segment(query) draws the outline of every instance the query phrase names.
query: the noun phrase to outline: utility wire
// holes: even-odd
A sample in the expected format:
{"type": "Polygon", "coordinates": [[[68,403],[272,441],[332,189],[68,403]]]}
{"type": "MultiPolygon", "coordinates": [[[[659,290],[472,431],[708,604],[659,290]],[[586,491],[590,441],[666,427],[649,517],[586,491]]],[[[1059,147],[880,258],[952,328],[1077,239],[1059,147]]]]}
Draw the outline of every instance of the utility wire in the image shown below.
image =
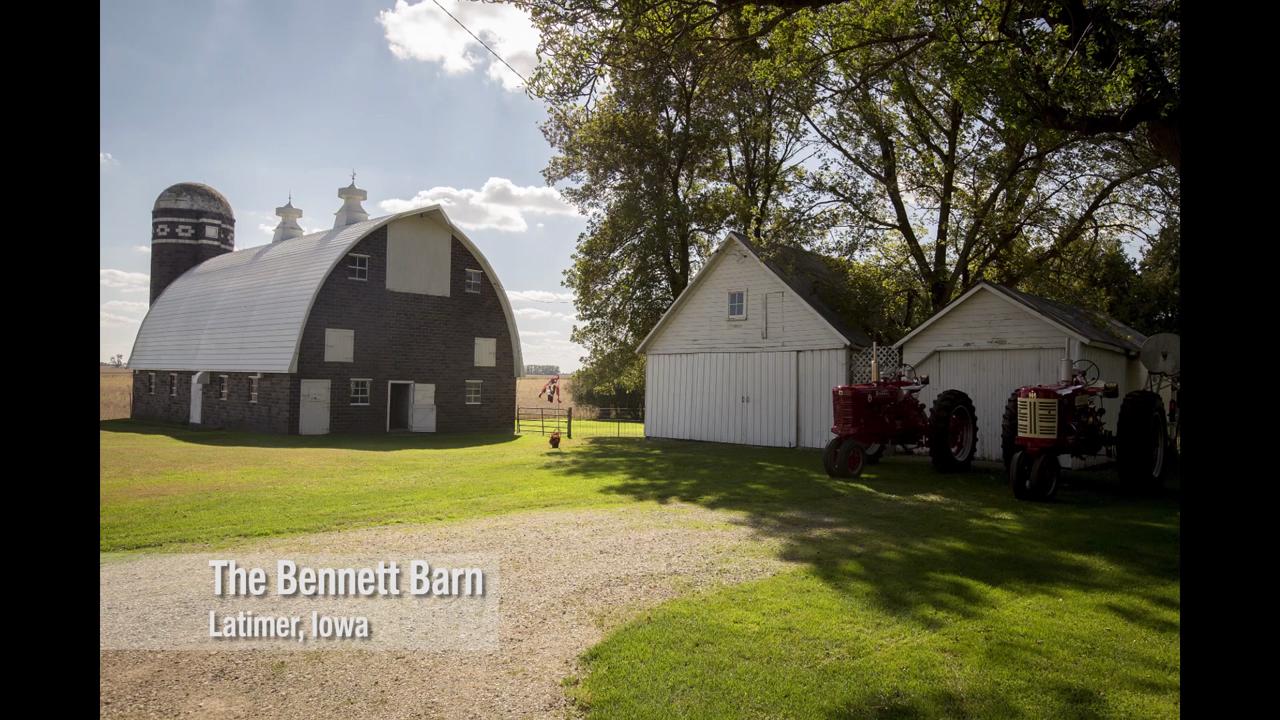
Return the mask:
{"type": "Polygon", "coordinates": [[[451,19],[513,73],[524,82],[526,90],[529,91],[529,81],[499,54],[450,12],[437,0],[432,0],[434,4],[438,7],[451,19]]]}

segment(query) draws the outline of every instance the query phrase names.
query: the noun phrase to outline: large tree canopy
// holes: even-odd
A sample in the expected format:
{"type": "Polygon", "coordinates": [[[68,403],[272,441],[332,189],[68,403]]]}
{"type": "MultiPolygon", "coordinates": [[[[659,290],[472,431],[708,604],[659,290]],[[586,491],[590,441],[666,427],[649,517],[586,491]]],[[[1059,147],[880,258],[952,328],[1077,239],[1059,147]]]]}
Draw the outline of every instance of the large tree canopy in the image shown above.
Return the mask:
{"type": "Polygon", "coordinates": [[[763,247],[804,244],[843,258],[850,273],[848,305],[877,314],[863,324],[879,339],[891,340],[983,277],[1121,314],[1164,316],[1145,325],[1176,323],[1176,310],[1157,298],[1171,287],[1165,265],[1177,262],[1178,4],[1124,1],[1068,2],[870,0],[747,2],[729,0],[515,0],[529,10],[542,35],[541,60],[529,90],[552,105],[544,133],[557,153],[544,174],[591,217],[565,279],[577,299],[579,318],[573,337],[589,349],[587,376],[634,389],[643,379],[633,348],[686,286],[710,246],[730,227],[751,234],[763,247]],[[1135,266],[1124,249],[1145,245],[1161,251],[1135,266]],[[1113,289],[1089,292],[1088,283],[1113,289]]]}

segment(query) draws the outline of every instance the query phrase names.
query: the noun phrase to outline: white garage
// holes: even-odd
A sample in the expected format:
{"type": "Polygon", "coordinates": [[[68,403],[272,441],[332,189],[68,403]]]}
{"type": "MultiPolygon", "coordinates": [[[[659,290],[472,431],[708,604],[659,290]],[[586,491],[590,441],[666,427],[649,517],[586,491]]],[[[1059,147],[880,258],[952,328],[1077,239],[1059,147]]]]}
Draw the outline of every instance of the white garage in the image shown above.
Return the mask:
{"type": "Polygon", "coordinates": [[[681,295],[637,348],[646,358],[645,436],[779,447],[823,447],[831,436],[831,387],[847,382],[850,352],[871,345],[866,335],[821,300],[825,287],[837,286],[843,281],[821,256],[798,249],[781,250],[773,261],[765,261],[755,247],[740,234],[730,233],[681,295]]]}
{"type": "Polygon", "coordinates": [[[978,425],[977,458],[1000,460],[1000,423],[1008,396],[1018,386],[1056,381],[1060,358],[1087,359],[1097,364],[1103,381],[1120,383],[1120,399],[1102,400],[1107,427],[1114,432],[1121,399],[1128,391],[1143,388],[1147,375],[1137,356],[1146,337],[1112,318],[994,284],[982,280],[896,343],[904,362],[912,364],[921,375],[930,375],[930,384],[919,395],[928,407],[939,392],[953,387],[968,393],[975,403],[978,425]]]}

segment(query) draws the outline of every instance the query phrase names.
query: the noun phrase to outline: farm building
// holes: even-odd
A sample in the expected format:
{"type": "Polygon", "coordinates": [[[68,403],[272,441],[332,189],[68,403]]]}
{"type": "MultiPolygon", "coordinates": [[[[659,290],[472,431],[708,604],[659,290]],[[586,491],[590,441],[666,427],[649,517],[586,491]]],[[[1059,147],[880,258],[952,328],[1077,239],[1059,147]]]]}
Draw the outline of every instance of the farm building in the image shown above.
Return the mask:
{"type": "Polygon", "coordinates": [[[1059,376],[1059,361],[1065,357],[1090,360],[1097,364],[1101,380],[1120,384],[1120,399],[1104,400],[1106,426],[1113,432],[1123,395],[1144,386],[1147,374],[1138,357],[1144,336],[1114,319],[982,280],[897,342],[903,362],[911,364],[922,375],[930,375],[930,384],[918,396],[929,407],[937,393],[952,387],[967,392],[975,403],[978,426],[977,458],[1000,460],[1001,419],[1010,393],[1019,386],[1054,382],[1059,376]]]}
{"type": "Polygon", "coordinates": [[[137,335],[129,363],[133,376],[133,417],[277,433],[424,431],[512,431],[516,382],[523,368],[514,316],[503,287],[485,257],[437,204],[371,220],[361,204],[368,196],[353,180],[337,194],[343,201],[331,230],[305,234],[297,222],[303,213],[289,202],[276,210],[280,220],[270,245],[234,250],[234,217],[228,201],[214,189],[197,183],[180,183],[161,193],[152,210],[151,305],[137,335]]]}
{"type": "Polygon", "coordinates": [[[823,286],[843,282],[821,256],[798,249],[785,249],[773,260],[764,260],[756,247],[738,232],[729,234],[636,350],[646,356],[645,427],[646,436],[783,447],[822,447],[830,440],[832,387],[847,381],[851,351],[869,347],[867,335],[822,300],[823,286]]]}

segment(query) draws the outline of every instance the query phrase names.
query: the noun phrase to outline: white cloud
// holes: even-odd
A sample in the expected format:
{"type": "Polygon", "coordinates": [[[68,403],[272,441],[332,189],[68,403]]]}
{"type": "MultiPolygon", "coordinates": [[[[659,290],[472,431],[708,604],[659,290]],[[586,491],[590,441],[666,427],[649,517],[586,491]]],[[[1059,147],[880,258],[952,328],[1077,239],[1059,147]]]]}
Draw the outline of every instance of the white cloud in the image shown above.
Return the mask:
{"type": "MultiPolygon", "coordinates": [[[[390,51],[400,60],[415,60],[439,65],[447,74],[455,75],[471,72],[482,65],[488,77],[500,83],[504,89],[515,92],[523,88],[523,82],[434,3],[428,0],[415,4],[397,0],[394,9],[380,11],[376,19],[383,27],[390,51]]],[[[527,78],[537,64],[537,48],[539,36],[526,11],[511,5],[460,0],[440,0],[440,4],[520,73],[527,78]]]]}
{"type": "Polygon", "coordinates": [[[100,304],[100,327],[118,327],[139,324],[150,306],[147,302],[139,301],[111,300],[100,304]]]}
{"type": "Polygon", "coordinates": [[[126,293],[137,292],[145,292],[149,290],[149,275],[145,273],[129,272],[113,269],[100,269],[100,286],[118,290],[126,293]]]}
{"type": "Polygon", "coordinates": [[[518,186],[506,178],[490,177],[479,190],[439,186],[419,192],[411,199],[391,199],[380,202],[379,207],[386,212],[396,213],[437,203],[445,208],[451,220],[467,230],[490,229],[511,232],[523,232],[529,228],[524,214],[576,216],[577,210],[566,201],[555,188],[543,186],[518,186]]]}
{"type": "Polygon", "coordinates": [[[522,340],[527,337],[534,337],[538,338],[545,337],[553,337],[561,335],[560,331],[553,330],[543,331],[529,331],[521,329],[519,333],[522,340]]]}
{"type": "Polygon", "coordinates": [[[555,319],[568,322],[572,322],[576,320],[576,315],[571,313],[553,312],[535,308],[521,308],[513,311],[516,317],[530,319],[555,319]]]}
{"type": "Polygon", "coordinates": [[[115,159],[111,153],[103,152],[100,151],[100,167],[103,167],[113,165],[118,165],[119,161],[115,159]]]}
{"type": "Polygon", "coordinates": [[[120,315],[104,311],[100,311],[100,327],[116,327],[132,325],[136,325],[140,323],[140,319],[120,315]]]}
{"type": "Polygon", "coordinates": [[[570,293],[560,293],[547,291],[533,290],[526,291],[507,291],[508,298],[513,301],[548,302],[572,302],[574,296],[570,293]]]}
{"type": "Polygon", "coordinates": [[[132,249],[136,252],[148,254],[152,251],[149,245],[135,245],[132,249]]]}

